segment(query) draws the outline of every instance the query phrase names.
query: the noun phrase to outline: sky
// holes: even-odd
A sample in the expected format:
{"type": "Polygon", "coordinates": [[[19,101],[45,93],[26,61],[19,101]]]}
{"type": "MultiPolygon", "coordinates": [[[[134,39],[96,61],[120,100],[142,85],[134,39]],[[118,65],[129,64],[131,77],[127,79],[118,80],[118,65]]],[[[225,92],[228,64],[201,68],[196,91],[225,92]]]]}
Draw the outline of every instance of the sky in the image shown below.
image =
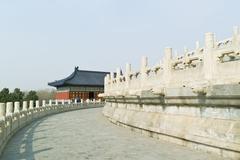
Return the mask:
{"type": "Polygon", "coordinates": [[[148,56],[150,66],[159,62],[163,55],[163,51],[165,47],[171,47],[181,53],[184,47],[194,49],[195,45],[195,41],[199,40],[202,47],[205,32],[214,32],[218,40],[231,37],[233,26],[240,26],[240,10],[239,12],[240,1],[234,0],[122,0],[26,0],[0,0],[0,89],[6,87],[11,89],[18,88],[25,90],[51,88],[46,83],[56,80],[64,78],[71,74],[76,66],[83,70],[115,71],[118,66],[124,70],[126,62],[131,63],[134,71],[139,70],[140,62],[142,56],[148,56]]]}

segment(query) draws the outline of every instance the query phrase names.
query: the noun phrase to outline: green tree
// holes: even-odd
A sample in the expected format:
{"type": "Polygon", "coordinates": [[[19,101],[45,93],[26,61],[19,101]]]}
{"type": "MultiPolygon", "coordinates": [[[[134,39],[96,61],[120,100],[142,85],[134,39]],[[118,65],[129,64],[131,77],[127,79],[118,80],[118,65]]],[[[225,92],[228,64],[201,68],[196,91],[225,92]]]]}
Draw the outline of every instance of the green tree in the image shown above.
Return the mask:
{"type": "Polygon", "coordinates": [[[22,102],[24,97],[24,93],[18,88],[15,88],[13,93],[12,93],[10,97],[12,97],[13,101],[17,101],[22,102]]]}
{"type": "Polygon", "coordinates": [[[11,101],[9,89],[7,88],[3,88],[0,93],[0,102],[5,103],[9,101],[10,99],[11,101]]]}
{"type": "Polygon", "coordinates": [[[39,99],[37,95],[37,92],[32,90],[30,91],[29,91],[25,98],[25,100],[30,101],[30,100],[34,100],[34,101],[39,99]]]}

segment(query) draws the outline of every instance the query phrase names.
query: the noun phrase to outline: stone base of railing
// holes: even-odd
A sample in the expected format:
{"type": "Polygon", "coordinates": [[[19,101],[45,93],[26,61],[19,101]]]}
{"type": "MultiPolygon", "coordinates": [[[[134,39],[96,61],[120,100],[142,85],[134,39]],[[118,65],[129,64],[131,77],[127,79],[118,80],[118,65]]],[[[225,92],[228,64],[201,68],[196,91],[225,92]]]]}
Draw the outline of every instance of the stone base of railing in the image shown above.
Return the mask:
{"type": "Polygon", "coordinates": [[[121,102],[115,99],[114,101],[110,100],[104,105],[103,113],[110,121],[118,125],[129,128],[134,131],[140,132],[151,137],[189,147],[193,149],[201,150],[214,153],[228,158],[236,159],[240,159],[240,141],[239,137],[240,129],[240,119],[238,115],[240,113],[240,109],[228,107],[229,108],[204,106],[188,106],[174,105],[162,106],[160,103],[150,104],[129,103],[128,100],[121,100],[121,102]]]}
{"type": "Polygon", "coordinates": [[[21,129],[34,121],[44,117],[47,116],[60,113],[65,112],[76,110],[94,108],[103,107],[104,103],[92,104],[84,104],[86,103],[80,104],[71,104],[57,105],[42,107],[37,108],[29,109],[25,111],[22,111],[18,113],[12,113],[12,114],[2,118],[0,121],[0,157],[6,145],[13,135],[21,129]]]}

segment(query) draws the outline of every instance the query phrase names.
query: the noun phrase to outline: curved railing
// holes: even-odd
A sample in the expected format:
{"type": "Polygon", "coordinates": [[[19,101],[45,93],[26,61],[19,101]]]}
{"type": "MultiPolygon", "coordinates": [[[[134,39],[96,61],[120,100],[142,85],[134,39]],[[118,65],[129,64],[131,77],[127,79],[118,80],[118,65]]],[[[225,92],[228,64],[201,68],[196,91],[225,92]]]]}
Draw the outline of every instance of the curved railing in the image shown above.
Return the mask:
{"type": "Polygon", "coordinates": [[[100,101],[96,102],[97,101],[89,101],[89,100],[85,102],[81,101],[81,103],[77,103],[76,100],[73,104],[70,100],[64,101],[63,99],[60,104],[59,101],[55,100],[56,101],[49,100],[48,104],[47,105],[45,100],[43,100],[41,106],[39,102],[40,101],[28,101],[30,102],[24,101],[21,106],[21,102],[14,102],[0,103],[0,157],[9,140],[14,134],[22,128],[34,121],[45,116],[46,116],[63,112],[81,109],[100,107],[102,106],[100,101]]]}

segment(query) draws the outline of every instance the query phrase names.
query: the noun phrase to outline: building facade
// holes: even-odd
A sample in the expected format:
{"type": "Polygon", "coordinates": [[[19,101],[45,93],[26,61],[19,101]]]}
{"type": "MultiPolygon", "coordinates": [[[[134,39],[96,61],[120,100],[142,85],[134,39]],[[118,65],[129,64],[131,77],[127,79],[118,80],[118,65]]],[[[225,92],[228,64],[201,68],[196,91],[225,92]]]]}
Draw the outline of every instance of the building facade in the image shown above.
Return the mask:
{"type": "Polygon", "coordinates": [[[48,83],[48,85],[55,87],[56,87],[57,91],[56,95],[56,99],[62,100],[63,99],[81,99],[85,100],[89,99],[91,100],[95,99],[96,100],[100,99],[97,95],[104,92],[104,77],[109,73],[107,72],[93,71],[79,70],[78,67],[75,67],[74,72],[69,76],[63,79],[48,83]]]}

